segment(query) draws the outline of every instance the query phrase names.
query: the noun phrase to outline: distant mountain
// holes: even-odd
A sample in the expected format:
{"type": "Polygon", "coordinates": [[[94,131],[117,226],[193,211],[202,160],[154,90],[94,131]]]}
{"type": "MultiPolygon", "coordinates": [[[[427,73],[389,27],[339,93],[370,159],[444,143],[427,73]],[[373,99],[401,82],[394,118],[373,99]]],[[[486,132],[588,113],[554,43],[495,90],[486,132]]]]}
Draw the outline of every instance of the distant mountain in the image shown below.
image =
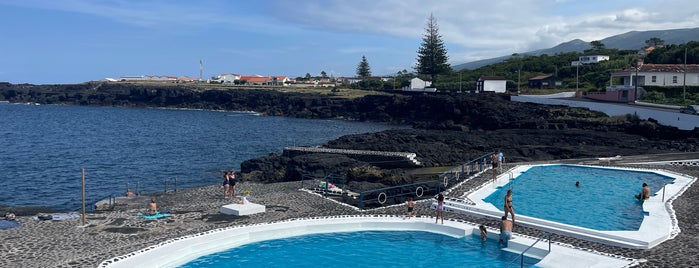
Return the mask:
{"type": "MultiPolygon", "coordinates": [[[[658,30],[650,31],[633,31],[622,34],[609,37],[600,40],[607,48],[625,50],[631,50],[640,49],[646,46],[645,41],[651,38],[656,37],[665,41],[665,44],[682,44],[691,41],[699,41],[699,28],[692,28],[690,29],[658,30]]],[[[590,43],[579,39],[575,39],[555,46],[551,48],[532,51],[519,54],[526,55],[537,56],[545,54],[554,55],[558,53],[575,52],[582,52],[587,49],[591,49],[590,43]]],[[[503,61],[511,57],[510,55],[500,57],[475,61],[452,66],[453,70],[470,69],[474,69],[503,61]]]]}

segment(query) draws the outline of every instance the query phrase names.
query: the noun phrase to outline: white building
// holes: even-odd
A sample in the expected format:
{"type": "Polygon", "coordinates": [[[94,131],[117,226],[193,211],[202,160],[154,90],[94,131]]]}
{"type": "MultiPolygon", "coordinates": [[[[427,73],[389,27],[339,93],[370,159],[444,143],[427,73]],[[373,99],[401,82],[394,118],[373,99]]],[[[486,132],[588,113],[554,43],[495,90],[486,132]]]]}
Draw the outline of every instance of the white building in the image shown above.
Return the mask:
{"type": "Polygon", "coordinates": [[[476,92],[480,92],[489,91],[499,93],[506,93],[506,80],[504,77],[496,76],[483,76],[478,79],[476,92]]]}
{"type": "Polygon", "coordinates": [[[630,87],[635,86],[634,81],[636,81],[639,86],[664,86],[664,87],[699,86],[699,64],[687,64],[686,67],[682,64],[641,64],[637,71],[635,66],[624,70],[611,73],[611,77],[621,77],[622,82],[622,86],[630,87]]]}
{"type": "Polygon", "coordinates": [[[232,84],[237,80],[241,80],[241,75],[237,74],[222,74],[217,77],[217,78],[220,83],[228,84],[232,84]]]}
{"type": "Polygon", "coordinates": [[[423,91],[431,86],[431,82],[429,81],[425,81],[417,77],[410,80],[410,85],[406,88],[403,90],[410,91],[423,91]]]}
{"type": "Polygon", "coordinates": [[[609,56],[605,55],[593,54],[589,54],[591,55],[586,55],[580,56],[578,61],[575,61],[571,62],[571,66],[576,66],[588,64],[596,64],[603,61],[607,61],[611,58],[609,56]]]}

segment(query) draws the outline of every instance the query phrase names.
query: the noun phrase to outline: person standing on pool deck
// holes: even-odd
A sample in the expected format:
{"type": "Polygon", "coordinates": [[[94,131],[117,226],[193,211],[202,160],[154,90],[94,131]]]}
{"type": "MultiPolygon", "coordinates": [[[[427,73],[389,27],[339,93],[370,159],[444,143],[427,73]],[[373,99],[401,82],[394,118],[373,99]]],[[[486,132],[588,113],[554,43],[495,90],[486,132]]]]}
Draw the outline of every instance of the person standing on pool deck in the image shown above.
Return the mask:
{"type": "Polygon", "coordinates": [[[231,199],[235,197],[236,183],[237,183],[236,179],[235,170],[231,170],[229,174],[229,191],[231,195],[231,199]]]}
{"type": "Polygon", "coordinates": [[[503,215],[500,225],[500,238],[498,243],[504,245],[504,247],[508,247],[508,241],[511,239],[514,222],[510,222],[505,215],[504,217],[503,215]]]}
{"type": "Polygon", "coordinates": [[[438,221],[441,215],[441,222],[443,225],[444,217],[444,197],[440,192],[436,198],[438,202],[437,206],[436,215],[436,219],[435,223],[438,223],[438,221]]]}
{"type": "Polygon", "coordinates": [[[228,199],[229,187],[229,173],[230,172],[226,171],[224,173],[224,178],[223,185],[224,191],[223,193],[224,199],[228,199]]]}
{"type": "Polygon", "coordinates": [[[494,171],[492,173],[493,177],[493,182],[495,182],[497,177],[497,173],[498,163],[497,153],[493,153],[493,154],[491,157],[492,170],[494,171]]]}
{"type": "Polygon", "coordinates": [[[413,211],[415,206],[415,202],[414,202],[412,197],[409,197],[407,203],[406,201],[407,207],[407,218],[410,219],[413,215],[413,211]]]}
{"type": "Polygon", "coordinates": [[[642,192],[637,195],[635,195],[636,198],[640,200],[646,200],[650,198],[651,192],[650,186],[645,183],[643,183],[642,186],[642,192]]]}
{"type": "Polygon", "coordinates": [[[512,217],[512,222],[514,225],[515,219],[515,215],[513,205],[512,197],[512,193],[513,193],[511,189],[510,188],[507,192],[506,196],[504,198],[504,211],[505,213],[504,218],[507,218],[508,213],[510,213],[512,217]]]}
{"type": "Polygon", "coordinates": [[[505,160],[504,155],[501,150],[498,150],[497,158],[499,171],[502,171],[503,165],[505,160]]]}

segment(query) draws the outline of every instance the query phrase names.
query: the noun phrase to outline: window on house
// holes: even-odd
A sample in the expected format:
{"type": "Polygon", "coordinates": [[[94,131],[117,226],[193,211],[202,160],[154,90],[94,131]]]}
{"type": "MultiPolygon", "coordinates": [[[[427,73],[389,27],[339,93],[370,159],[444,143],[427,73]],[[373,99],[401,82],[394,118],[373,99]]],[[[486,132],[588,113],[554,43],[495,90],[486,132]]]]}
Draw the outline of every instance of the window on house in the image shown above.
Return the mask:
{"type": "Polygon", "coordinates": [[[656,83],[657,77],[656,76],[652,76],[651,79],[653,83],[656,83]]]}
{"type": "Polygon", "coordinates": [[[672,83],[677,83],[677,76],[673,76],[672,81],[672,83]]]}

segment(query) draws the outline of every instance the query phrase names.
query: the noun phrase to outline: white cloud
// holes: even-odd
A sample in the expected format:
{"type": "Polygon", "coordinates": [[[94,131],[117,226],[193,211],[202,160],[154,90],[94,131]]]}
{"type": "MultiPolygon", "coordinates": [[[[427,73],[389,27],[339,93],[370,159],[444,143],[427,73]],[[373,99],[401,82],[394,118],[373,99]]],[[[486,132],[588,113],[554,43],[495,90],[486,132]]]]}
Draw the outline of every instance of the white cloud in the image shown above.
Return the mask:
{"type": "Polygon", "coordinates": [[[558,0],[541,1],[527,0],[522,1],[434,0],[386,0],[382,1],[364,0],[349,1],[337,0],[312,0],[300,2],[278,1],[272,13],[278,18],[304,27],[321,31],[358,33],[372,35],[386,35],[418,39],[422,37],[426,21],[431,12],[435,17],[444,41],[449,44],[451,61],[483,59],[550,47],[575,39],[591,41],[635,30],[648,30],[696,27],[699,23],[699,7],[691,0],[657,2],[653,1],[586,1],[582,2],[558,0]]]}

